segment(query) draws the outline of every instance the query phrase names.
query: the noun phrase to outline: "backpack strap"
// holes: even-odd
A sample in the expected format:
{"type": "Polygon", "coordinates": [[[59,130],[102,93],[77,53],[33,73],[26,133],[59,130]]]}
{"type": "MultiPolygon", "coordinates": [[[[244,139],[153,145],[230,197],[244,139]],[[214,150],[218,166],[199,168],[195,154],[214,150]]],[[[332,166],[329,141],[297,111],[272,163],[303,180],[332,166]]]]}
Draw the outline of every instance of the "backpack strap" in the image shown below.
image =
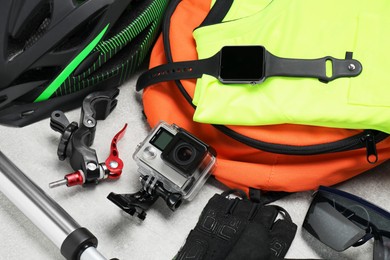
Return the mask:
{"type": "Polygon", "coordinates": [[[265,205],[274,202],[287,196],[294,193],[288,192],[283,192],[273,191],[263,192],[262,190],[249,187],[249,196],[250,200],[254,202],[259,203],[262,205],[265,205]]]}
{"type": "Polygon", "coordinates": [[[232,4],[233,4],[233,0],[217,0],[202,23],[201,23],[199,27],[201,27],[219,23],[222,22],[222,21],[230,9],[232,4]]]}
{"type": "MultiPolygon", "coordinates": [[[[162,31],[164,47],[164,51],[168,62],[169,63],[173,62],[172,58],[172,54],[170,44],[169,30],[170,26],[170,21],[173,14],[177,7],[183,0],[172,0],[167,7],[162,25],[162,31]]],[[[233,0],[216,0],[216,1],[203,21],[199,26],[200,27],[214,24],[222,22],[227,13],[230,9],[231,5],[233,4],[233,0]]]]}

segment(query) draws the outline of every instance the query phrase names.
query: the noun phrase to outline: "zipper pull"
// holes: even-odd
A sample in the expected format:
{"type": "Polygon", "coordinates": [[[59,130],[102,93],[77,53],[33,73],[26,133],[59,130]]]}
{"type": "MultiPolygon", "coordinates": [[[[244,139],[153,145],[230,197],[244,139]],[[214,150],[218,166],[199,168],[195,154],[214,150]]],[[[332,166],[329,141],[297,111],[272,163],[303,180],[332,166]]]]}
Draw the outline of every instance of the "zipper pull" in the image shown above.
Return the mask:
{"type": "Polygon", "coordinates": [[[366,151],[367,161],[371,164],[375,164],[378,160],[378,156],[376,146],[375,138],[372,132],[373,131],[367,131],[366,135],[362,139],[362,141],[364,141],[366,145],[366,151]]]}

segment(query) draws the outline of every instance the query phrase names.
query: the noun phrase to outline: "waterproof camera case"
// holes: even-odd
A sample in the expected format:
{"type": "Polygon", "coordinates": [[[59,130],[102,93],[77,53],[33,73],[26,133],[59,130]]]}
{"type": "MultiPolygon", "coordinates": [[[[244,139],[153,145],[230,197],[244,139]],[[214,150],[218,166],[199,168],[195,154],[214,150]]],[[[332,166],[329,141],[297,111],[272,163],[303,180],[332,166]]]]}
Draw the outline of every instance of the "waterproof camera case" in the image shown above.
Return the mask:
{"type": "Polygon", "coordinates": [[[174,210],[181,205],[182,200],[192,200],[209,177],[216,164],[216,153],[214,149],[197,138],[185,130],[173,124],[170,125],[165,122],[161,121],[137,147],[133,155],[133,158],[138,166],[142,188],[138,193],[132,194],[120,194],[110,193],[108,198],[125,211],[132,215],[136,213],[140,219],[144,219],[146,215],[145,210],[149,207],[156,201],[158,197],[162,197],[170,209],[174,210]]]}
{"type": "Polygon", "coordinates": [[[169,125],[164,122],[160,122],[151,132],[144,141],[139,144],[133,156],[139,167],[139,173],[143,176],[153,176],[157,180],[162,182],[165,189],[171,192],[182,194],[183,199],[192,200],[209,176],[216,162],[215,151],[207,145],[189,133],[175,125],[169,125]]]}

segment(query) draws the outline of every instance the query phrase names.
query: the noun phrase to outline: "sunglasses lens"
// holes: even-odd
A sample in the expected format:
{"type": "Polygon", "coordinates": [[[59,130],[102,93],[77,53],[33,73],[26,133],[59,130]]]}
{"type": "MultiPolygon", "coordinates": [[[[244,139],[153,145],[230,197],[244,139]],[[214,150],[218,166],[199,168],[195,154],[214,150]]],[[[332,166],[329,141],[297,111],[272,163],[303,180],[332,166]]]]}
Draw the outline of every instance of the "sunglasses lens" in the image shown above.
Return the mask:
{"type": "Polygon", "coordinates": [[[327,202],[316,202],[311,206],[303,224],[303,226],[309,233],[328,246],[337,251],[343,251],[354,244],[366,235],[366,231],[355,224],[348,219],[331,205],[327,202]]]}
{"type": "Polygon", "coordinates": [[[328,187],[320,186],[320,187],[313,199],[304,221],[303,228],[320,241],[335,250],[340,252],[352,246],[358,246],[375,237],[374,252],[374,260],[390,260],[390,213],[383,209],[361,198],[346,192],[328,187]]]}

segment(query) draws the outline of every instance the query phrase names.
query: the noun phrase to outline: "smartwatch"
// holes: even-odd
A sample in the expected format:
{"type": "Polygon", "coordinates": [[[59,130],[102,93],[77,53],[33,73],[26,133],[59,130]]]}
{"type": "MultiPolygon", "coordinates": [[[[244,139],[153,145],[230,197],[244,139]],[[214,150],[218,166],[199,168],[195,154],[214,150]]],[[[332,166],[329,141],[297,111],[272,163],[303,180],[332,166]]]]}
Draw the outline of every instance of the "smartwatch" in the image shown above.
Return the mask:
{"type": "Polygon", "coordinates": [[[346,52],[345,59],[337,59],[330,56],[314,59],[302,59],[282,58],[274,55],[267,51],[264,46],[258,45],[250,45],[246,46],[225,46],[217,53],[210,58],[198,60],[169,63],[155,67],[143,73],[138,79],[136,85],[136,90],[139,91],[150,85],[165,81],[198,78],[202,77],[203,74],[207,74],[216,78],[221,82],[225,84],[258,84],[270,77],[277,76],[293,77],[316,78],[325,83],[341,77],[354,77],[359,75],[362,70],[362,65],[358,60],[352,59],[352,52],[346,52]]]}

